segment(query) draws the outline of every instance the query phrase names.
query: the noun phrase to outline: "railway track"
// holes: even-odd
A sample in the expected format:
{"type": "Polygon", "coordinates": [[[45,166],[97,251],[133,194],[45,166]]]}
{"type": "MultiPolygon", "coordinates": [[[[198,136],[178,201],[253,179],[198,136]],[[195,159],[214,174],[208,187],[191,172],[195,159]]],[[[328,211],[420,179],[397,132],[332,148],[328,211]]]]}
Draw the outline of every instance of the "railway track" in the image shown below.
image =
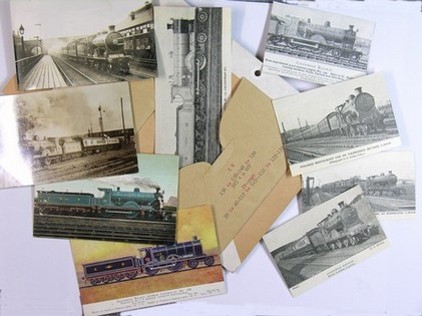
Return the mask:
{"type": "Polygon", "coordinates": [[[148,221],[119,219],[97,218],[56,215],[44,215],[34,214],[34,222],[33,235],[39,237],[71,238],[86,239],[90,239],[108,241],[116,241],[136,243],[161,244],[170,244],[174,243],[175,237],[175,223],[168,222],[148,221]]]}
{"type": "Polygon", "coordinates": [[[362,70],[366,70],[368,61],[366,56],[364,54],[359,61],[352,61],[348,59],[322,54],[321,51],[304,49],[294,48],[288,46],[283,43],[279,45],[267,44],[266,49],[271,52],[273,52],[284,55],[297,57],[299,58],[313,60],[324,63],[329,64],[350,68],[362,70]]]}
{"type": "Polygon", "coordinates": [[[57,56],[53,56],[53,59],[63,77],[69,86],[81,85],[114,82],[118,81],[129,80],[117,76],[94,69],[86,65],[83,65],[74,61],[66,59],[66,60],[57,56]]]}

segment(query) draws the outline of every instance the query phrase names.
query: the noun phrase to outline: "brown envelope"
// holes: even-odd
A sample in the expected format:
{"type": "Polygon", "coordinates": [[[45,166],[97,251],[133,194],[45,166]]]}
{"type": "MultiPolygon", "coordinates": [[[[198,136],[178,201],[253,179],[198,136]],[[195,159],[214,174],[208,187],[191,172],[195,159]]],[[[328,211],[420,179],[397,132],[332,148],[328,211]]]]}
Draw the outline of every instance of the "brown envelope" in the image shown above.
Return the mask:
{"type": "Polygon", "coordinates": [[[271,99],[246,79],[242,79],[227,106],[220,125],[220,141],[224,150],[212,166],[206,163],[199,163],[184,167],[180,171],[179,184],[179,208],[187,208],[204,204],[212,205],[214,211],[223,265],[228,271],[234,271],[242,262],[263,236],[292,199],[296,196],[301,186],[300,177],[293,177],[289,174],[276,118],[273,109],[271,99]]]}

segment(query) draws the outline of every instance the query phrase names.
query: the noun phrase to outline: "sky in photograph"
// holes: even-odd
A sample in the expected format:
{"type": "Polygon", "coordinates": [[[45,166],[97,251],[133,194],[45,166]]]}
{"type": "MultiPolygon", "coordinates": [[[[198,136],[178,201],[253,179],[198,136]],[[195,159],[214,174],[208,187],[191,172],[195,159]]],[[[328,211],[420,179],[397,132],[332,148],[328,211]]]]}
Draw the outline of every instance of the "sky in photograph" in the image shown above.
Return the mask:
{"type": "Polygon", "coordinates": [[[100,132],[99,116],[100,118],[99,106],[101,106],[101,114],[103,123],[104,131],[122,129],[123,123],[121,109],[121,97],[123,102],[123,108],[125,128],[133,128],[133,117],[129,90],[129,86],[127,82],[121,82],[102,85],[97,85],[37,92],[29,94],[21,94],[16,97],[16,103],[19,106],[21,115],[32,120],[34,127],[30,132],[41,137],[60,137],[86,134],[91,127],[94,132],[100,132]]]}

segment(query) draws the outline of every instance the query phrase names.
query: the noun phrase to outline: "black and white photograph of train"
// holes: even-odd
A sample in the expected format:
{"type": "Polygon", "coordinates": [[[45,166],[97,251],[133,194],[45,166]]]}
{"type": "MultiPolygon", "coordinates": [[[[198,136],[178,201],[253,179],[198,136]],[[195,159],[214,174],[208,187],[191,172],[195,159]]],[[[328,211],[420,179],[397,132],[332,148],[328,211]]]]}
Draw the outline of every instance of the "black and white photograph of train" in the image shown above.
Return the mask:
{"type": "Polygon", "coordinates": [[[303,7],[274,2],[270,18],[268,22],[268,30],[264,63],[264,71],[322,84],[328,84],[364,75],[367,69],[371,44],[375,26],[374,22],[359,19],[303,7]]]}
{"type": "Polygon", "coordinates": [[[50,90],[12,96],[3,96],[0,100],[0,108],[3,114],[0,123],[1,130],[0,141],[2,167],[12,176],[18,179],[25,177],[29,179],[23,183],[35,184],[135,173],[138,169],[134,139],[133,116],[128,82],[99,85],[50,90]]]}
{"type": "Polygon", "coordinates": [[[401,150],[378,153],[361,160],[356,160],[326,169],[304,175],[302,178],[302,190],[300,196],[299,208],[301,212],[305,212],[314,207],[344,192],[357,185],[360,186],[378,218],[387,218],[391,219],[408,218],[416,215],[415,196],[415,173],[413,152],[401,150]]]}
{"type": "Polygon", "coordinates": [[[291,170],[294,175],[306,173],[362,157],[401,145],[399,133],[387,87],[382,74],[377,73],[336,84],[311,90],[300,94],[275,100],[273,103],[285,149],[291,170]]]}
{"type": "Polygon", "coordinates": [[[280,272],[292,295],[296,296],[317,285],[341,271],[351,267],[366,258],[387,247],[388,243],[386,236],[373,212],[371,205],[363,195],[362,191],[358,186],[302,214],[264,236],[264,242],[277,268],[280,272]]]}
{"type": "Polygon", "coordinates": [[[18,85],[19,90],[31,90],[122,81],[128,81],[156,77],[157,73],[157,65],[154,32],[153,7],[150,1],[122,0],[124,1],[108,0],[72,1],[72,3],[59,0],[12,0],[11,5],[11,11],[13,30],[13,37],[18,85]]]}
{"type": "Polygon", "coordinates": [[[172,8],[158,7],[155,9],[157,53],[159,75],[156,80],[156,102],[155,115],[156,121],[155,148],[158,153],[176,154],[180,156],[180,165],[183,166],[197,162],[206,162],[213,163],[221,151],[219,139],[219,126],[224,105],[228,97],[230,89],[230,59],[231,39],[229,10],[222,8],[172,8]]]}
{"type": "Polygon", "coordinates": [[[84,180],[67,181],[35,186],[34,199],[34,220],[33,235],[39,237],[71,238],[159,244],[173,243],[175,239],[176,213],[178,202],[178,174],[179,164],[178,157],[173,155],[157,155],[137,154],[139,172],[132,174],[84,180]]]}

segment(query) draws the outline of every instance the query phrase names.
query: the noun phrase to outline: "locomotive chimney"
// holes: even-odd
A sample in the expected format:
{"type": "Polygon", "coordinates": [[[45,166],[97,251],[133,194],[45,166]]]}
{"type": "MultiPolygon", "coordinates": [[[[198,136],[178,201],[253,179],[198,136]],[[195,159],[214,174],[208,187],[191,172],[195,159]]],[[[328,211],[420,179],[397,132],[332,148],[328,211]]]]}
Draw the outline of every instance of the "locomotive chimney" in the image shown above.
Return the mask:
{"type": "Polygon", "coordinates": [[[361,94],[362,92],[362,87],[359,87],[355,89],[355,91],[357,94],[361,94]]]}
{"type": "Polygon", "coordinates": [[[353,31],[354,25],[349,25],[349,30],[352,31],[353,31]]]}
{"type": "Polygon", "coordinates": [[[109,32],[114,32],[115,30],[115,25],[110,25],[109,28],[109,32]]]}
{"type": "Polygon", "coordinates": [[[118,188],[115,190],[120,191],[120,187],[116,187],[118,188]]]}
{"type": "Polygon", "coordinates": [[[344,201],[340,202],[338,204],[340,208],[343,208],[345,205],[344,201]]]}

